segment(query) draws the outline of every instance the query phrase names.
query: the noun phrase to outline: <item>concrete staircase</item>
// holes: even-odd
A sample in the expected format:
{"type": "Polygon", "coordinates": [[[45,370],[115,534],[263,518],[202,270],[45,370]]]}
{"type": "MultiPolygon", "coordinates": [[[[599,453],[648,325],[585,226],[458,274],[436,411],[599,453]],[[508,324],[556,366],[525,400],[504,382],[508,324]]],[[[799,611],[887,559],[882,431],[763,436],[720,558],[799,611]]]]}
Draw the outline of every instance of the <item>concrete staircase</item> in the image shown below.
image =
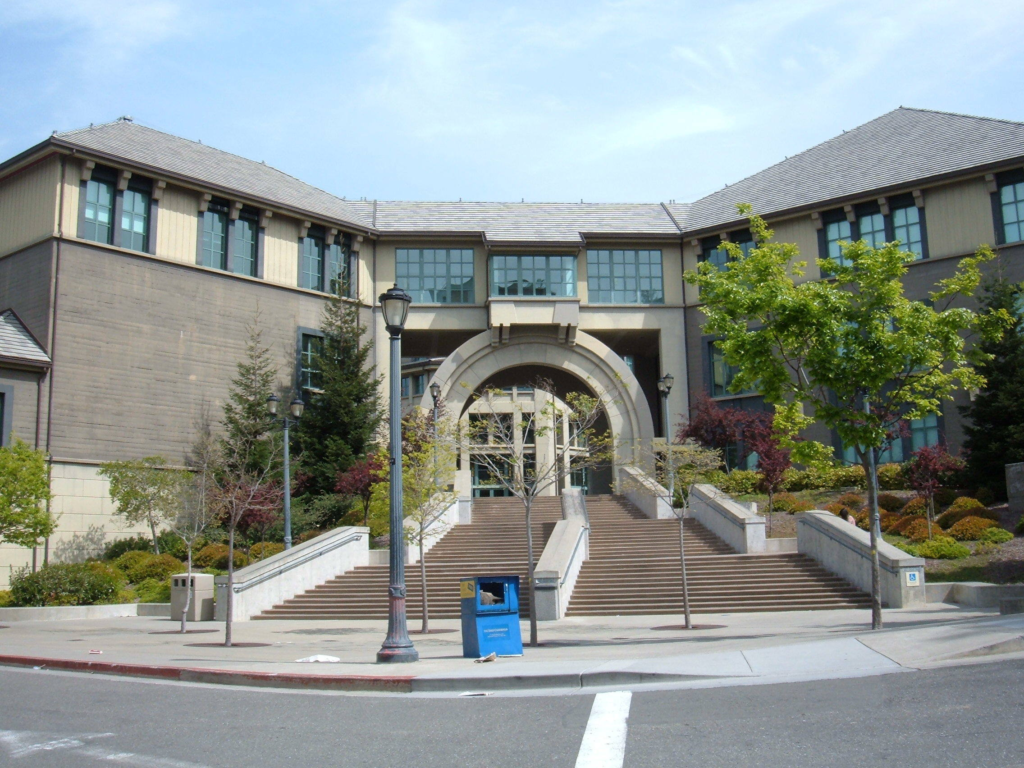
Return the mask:
{"type": "MultiPolygon", "coordinates": [[[[650,520],[621,496],[589,496],[586,500],[591,527],[590,559],[583,564],[566,615],[678,614],[683,611],[678,520],[650,520]]],[[[694,520],[686,520],[684,532],[691,611],[702,613],[803,610],[870,607],[870,597],[820,567],[811,558],[794,553],[754,555],[735,554],[727,545],[694,520]]]]}
{"type": "MultiPolygon", "coordinates": [[[[529,615],[529,597],[525,588],[527,571],[526,529],[522,502],[514,498],[474,499],[471,524],[454,527],[436,543],[424,558],[427,565],[430,618],[458,618],[460,614],[459,578],[478,575],[517,575],[521,577],[520,611],[523,616],[529,615]]],[[[260,614],[254,619],[387,619],[388,565],[375,565],[357,568],[260,614]]],[[[535,558],[539,560],[546,540],[555,522],[561,519],[561,502],[559,497],[545,497],[535,501],[532,512],[532,522],[535,558]]],[[[422,609],[419,563],[406,566],[407,614],[410,622],[420,619],[422,609]]]]}

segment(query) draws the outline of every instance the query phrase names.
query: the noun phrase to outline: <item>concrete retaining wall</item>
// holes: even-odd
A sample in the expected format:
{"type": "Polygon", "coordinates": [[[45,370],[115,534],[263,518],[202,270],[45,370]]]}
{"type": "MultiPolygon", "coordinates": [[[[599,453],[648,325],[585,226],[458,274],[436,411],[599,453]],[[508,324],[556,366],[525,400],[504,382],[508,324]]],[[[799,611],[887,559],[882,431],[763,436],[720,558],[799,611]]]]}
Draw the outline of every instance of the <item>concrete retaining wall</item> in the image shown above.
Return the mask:
{"type": "Polygon", "coordinates": [[[585,500],[579,489],[566,489],[561,496],[563,519],[556,524],[535,569],[537,612],[538,621],[556,620],[564,617],[583,562],[589,558],[589,521],[586,511],[585,500]]]}
{"type": "Polygon", "coordinates": [[[727,495],[712,485],[696,484],[692,489],[689,502],[689,517],[696,520],[738,552],[745,554],[762,553],[766,552],[765,518],[758,515],[749,507],[733,500],[727,495]]]}
{"type": "MultiPolygon", "coordinates": [[[[845,579],[858,588],[870,593],[872,585],[870,535],[829,512],[812,511],[797,515],[797,533],[798,551],[813,558],[825,569],[845,579]]],[[[891,608],[902,608],[925,603],[927,599],[924,581],[924,560],[910,555],[883,541],[878,541],[880,567],[882,603],[891,608]],[[911,579],[918,585],[911,586],[911,579]]]]}
{"type": "MultiPolygon", "coordinates": [[[[243,621],[290,598],[358,566],[367,565],[369,561],[369,528],[353,526],[338,528],[238,571],[234,575],[233,621],[243,621]]],[[[227,616],[227,576],[216,576],[216,620],[225,621],[227,616]]]]}
{"type": "Polygon", "coordinates": [[[647,474],[637,467],[627,465],[619,467],[619,492],[644,513],[647,517],[655,519],[674,519],[676,516],[668,500],[668,491],[647,474]]]}
{"type": "Polygon", "coordinates": [[[981,608],[998,608],[1002,599],[1024,599],[1024,585],[1020,584],[1012,585],[1002,585],[980,582],[938,582],[926,585],[927,601],[931,603],[939,602],[956,604],[964,607],[981,608]]]}
{"type": "Polygon", "coordinates": [[[170,605],[166,603],[133,603],[129,604],[99,605],[93,606],[28,607],[0,608],[0,622],[82,620],[140,616],[170,616],[170,605]]]}

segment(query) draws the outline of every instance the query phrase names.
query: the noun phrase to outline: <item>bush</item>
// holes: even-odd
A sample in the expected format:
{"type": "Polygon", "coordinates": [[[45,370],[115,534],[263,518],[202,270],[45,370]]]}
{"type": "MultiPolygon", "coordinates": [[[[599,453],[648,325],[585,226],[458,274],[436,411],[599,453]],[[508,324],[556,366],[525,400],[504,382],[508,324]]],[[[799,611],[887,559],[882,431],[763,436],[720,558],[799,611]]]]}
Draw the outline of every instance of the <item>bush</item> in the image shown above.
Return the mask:
{"type": "MultiPolygon", "coordinates": [[[[926,520],[920,519],[903,528],[903,535],[912,541],[917,542],[921,542],[929,539],[929,528],[926,520]]],[[[945,533],[937,524],[931,523],[931,537],[941,536],[945,533]]]]}
{"type": "Polygon", "coordinates": [[[880,511],[880,527],[883,533],[891,532],[892,527],[903,519],[901,515],[894,512],[884,511],[880,511]]]}
{"type": "Polygon", "coordinates": [[[887,463],[879,466],[877,469],[878,480],[880,489],[886,491],[907,489],[908,485],[905,472],[905,468],[903,464],[893,463],[887,463]]]}
{"type": "Polygon", "coordinates": [[[115,560],[125,553],[132,551],[153,552],[153,544],[151,539],[141,536],[119,539],[107,544],[104,551],[103,560],[115,560]]]}
{"type": "MultiPolygon", "coordinates": [[[[183,561],[187,559],[187,548],[180,536],[169,530],[165,530],[158,535],[158,541],[161,554],[168,554],[179,560],[183,561]]],[[[200,539],[195,546],[195,550],[201,549],[207,542],[200,539]]]]}
{"type": "Polygon", "coordinates": [[[878,496],[878,505],[880,509],[890,512],[899,512],[905,504],[901,498],[889,493],[880,493],[878,496]]]}
{"type": "Polygon", "coordinates": [[[129,582],[136,582],[140,580],[134,577],[134,571],[154,556],[151,552],[136,550],[131,550],[118,557],[114,562],[114,566],[124,574],[129,582]]]}
{"type": "Polygon", "coordinates": [[[744,495],[757,493],[760,477],[757,472],[750,470],[734,470],[724,476],[719,487],[723,492],[734,495],[744,495]]]}
{"type": "Polygon", "coordinates": [[[969,516],[960,520],[949,528],[948,533],[951,537],[959,541],[974,541],[980,539],[985,530],[998,525],[998,523],[989,519],[976,516],[969,516]]]}
{"type": "Polygon", "coordinates": [[[143,603],[161,603],[170,602],[171,596],[171,582],[170,578],[161,579],[151,578],[147,578],[138,584],[135,591],[137,592],[139,601],[143,603]]]}
{"type": "Polygon", "coordinates": [[[989,510],[975,499],[968,497],[960,497],[941,515],[936,520],[942,527],[948,529],[966,517],[983,517],[999,523],[999,514],[989,510]]]}
{"type": "MultiPolygon", "coordinates": [[[[229,549],[226,544],[210,544],[205,547],[195,556],[194,561],[197,567],[202,568],[212,567],[221,570],[227,570],[229,549]]],[[[234,553],[234,568],[241,568],[248,564],[248,559],[244,553],[236,549],[234,553]]]]}
{"type": "Polygon", "coordinates": [[[836,502],[832,502],[824,506],[824,510],[828,511],[837,516],[840,516],[844,510],[851,514],[855,514],[857,510],[852,510],[845,506],[836,502]]]}
{"type": "Polygon", "coordinates": [[[792,514],[799,512],[807,511],[815,507],[812,503],[799,499],[789,492],[785,492],[774,495],[773,504],[774,511],[792,514]]]}
{"type": "Polygon", "coordinates": [[[991,489],[987,487],[979,487],[975,493],[975,497],[984,505],[987,506],[991,504],[995,501],[995,496],[991,489]]]}
{"type": "Polygon", "coordinates": [[[33,573],[26,568],[16,573],[11,580],[11,592],[14,605],[31,607],[36,606],[58,606],[91,605],[113,602],[119,592],[125,585],[124,576],[113,566],[100,562],[72,564],[55,564],[46,566],[33,573]]]}
{"type": "Polygon", "coordinates": [[[251,562],[256,562],[267,558],[284,551],[284,544],[273,542],[261,542],[252,546],[249,551],[249,557],[251,562]]]}
{"type": "MultiPolygon", "coordinates": [[[[323,534],[327,532],[326,530],[314,529],[303,533],[294,540],[294,544],[303,543],[323,534]]],[[[358,525],[362,525],[362,517],[360,511],[359,521],[358,525]]]]}
{"type": "Polygon", "coordinates": [[[829,473],[830,477],[829,487],[836,490],[849,487],[854,487],[862,489],[866,488],[866,476],[863,468],[859,465],[852,465],[848,466],[842,466],[833,468],[829,473]]]}
{"type": "Polygon", "coordinates": [[[148,579],[163,580],[175,574],[183,572],[185,568],[185,564],[168,554],[152,555],[129,574],[130,581],[137,584],[148,579]]]}
{"type": "Polygon", "coordinates": [[[852,510],[859,510],[864,504],[864,499],[860,495],[853,493],[843,493],[836,501],[837,504],[844,506],[852,510]]]}
{"type": "Polygon", "coordinates": [[[954,502],[957,497],[957,493],[953,490],[948,488],[939,488],[934,495],[934,497],[937,510],[947,507],[954,502]]]}
{"type": "Polygon", "coordinates": [[[902,507],[901,514],[906,515],[924,515],[927,511],[927,499],[921,496],[917,496],[906,502],[906,504],[902,507]]]}
{"type": "Polygon", "coordinates": [[[1012,533],[998,526],[994,526],[988,528],[983,531],[980,540],[984,542],[995,544],[1001,544],[1010,541],[1014,538],[1012,533]]]}
{"type": "Polygon", "coordinates": [[[947,536],[938,536],[930,540],[925,541],[913,548],[916,555],[920,557],[932,559],[958,559],[969,556],[971,552],[969,548],[947,536]]]}
{"type": "Polygon", "coordinates": [[[899,535],[907,536],[906,531],[910,526],[919,521],[923,522],[927,520],[924,515],[905,515],[900,518],[900,520],[892,526],[890,532],[899,535]]]}
{"type": "Polygon", "coordinates": [[[8,607],[13,605],[13,597],[11,591],[7,590],[0,590],[0,608],[8,607]]]}

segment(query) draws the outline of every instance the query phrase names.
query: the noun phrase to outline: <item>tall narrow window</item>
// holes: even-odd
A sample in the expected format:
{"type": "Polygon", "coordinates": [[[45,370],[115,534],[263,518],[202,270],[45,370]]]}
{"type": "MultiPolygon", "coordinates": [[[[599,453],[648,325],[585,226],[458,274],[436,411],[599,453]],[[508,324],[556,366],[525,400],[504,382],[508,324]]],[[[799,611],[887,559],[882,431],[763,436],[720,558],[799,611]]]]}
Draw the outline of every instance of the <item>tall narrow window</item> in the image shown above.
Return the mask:
{"type": "Polygon", "coordinates": [[[931,414],[919,419],[910,420],[911,442],[913,451],[926,447],[937,445],[940,440],[938,418],[938,414],[931,414]]]}
{"type": "Polygon", "coordinates": [[[317,390],[321,388],[322,381],[317,359],[322,352],[323,338],[313,334],[301,334],[300,364],[300,388],[307,390],[317,390]]]}
{"type": "Polygon", "coordinates": [[[217,269],[226,270],[227,266],[227,231],[228,225],[227,204],[216,201],[209,203],[206,211],[202,213],[202,222],[201,265],[217,269]]]}
{"type": "Polygon", "coordinates": [[[112,243],[112,229],[114,205],[114,186],[112,182],[99,178],[94,178],[85,183],[85,202],[80,237],[91,241],[108,244],[112,243]]]}
{"type": "Polygon", "coordinates": [[[729,365],[725,360],[724,354],[714,342],[709,342],[709,380],[712,397],[724,397],[732,395],[752,394],[753,389],[748,389],[733,393],[728,389],[739,371],[738,367],[729,365]]]}
{"type": "Polygon", "coordinates": [[[122,247],[133,250],[144,252],[148,251],[148,240],[150,196],[146,193],[129,187],[123,194],[120,238],[122,247]]]}
{"type": "Polygon", "coordinates": [[[257,277],[258,229],[258,217],[254,214],[244,210],[232,224],[232,246],[231,263],[232,273],[253,277],[257,277]]]}
{"type": "Polygon", "coordinates": [[[575,256],[517,256],[492,256],[491,296],[575,296],[576,271],[575,256]]]}
{"type": "Polygon", "coordinates": [[[858,230],[859,239],[864,241],[868,246],[877,248],[884,244],[886,240],[885,235],[885,223],[883,214],[880,211],[863,214],[858,217],[858,230]]]}
{"type": "Polygon", "coordinates": [[[891,212],[894,239],[898,241],[901,250],[915,254],[918,259],[924,258],[924,248],[922,226],[920,209],[915,205],[895,208],[891,212]]]}
{"type": "Polygon", "coordinates": [[[842,266],[846,265],[845,257],[840,246],[841,241],[848,242],[852,240],[852,231],[850,222],[846,218],[825,223],[826,257],[836,260],[842,266]]]}
{"type": "Polygon", "coordinates": [[[999,188],[999,198],[1003,232],[1003,242],[1010,243],[1024,240],[1024,181],[1013,183],[1006,183],[999,188]]]}
{"type": "Polygon", "coordinates": [[[470,249],[416,248],[398,248],[396,252],[396,275],[398,284],[409,292],[415,303],[470,304],[475,302],[474,279],[474,251],[470,249]]]}
{"type": "Polygon", "coordinates": [[[587,250],[589,303],[632,303],[651,304],[664,302],[662,267],[662,255],[660,250],[587,250]]]}
{"type": "Polygon", "coordinates": [[[352,298],[354,290],[350,270],[349,247],[344,243],[331,243],[326,250],[327,267],[326,286],[325,291],[340,296],[352,298]]]}
{"type": "Polygon", "coordinates": [[[311,232],[300,242],[300,264],[299,287],[319,291],[324,290],[324,246],[323,239],[311,232]]]}
{"type": "Polygon", "coordinates": [[[699,258],[701,262],[709,262],[715,265],[718,270],[724,270],[728,261],[728,253],[722,246],[722,241],[720,237],[715,236],[713,237],[705,238],[701,240],[701,254],[699,258]]]}

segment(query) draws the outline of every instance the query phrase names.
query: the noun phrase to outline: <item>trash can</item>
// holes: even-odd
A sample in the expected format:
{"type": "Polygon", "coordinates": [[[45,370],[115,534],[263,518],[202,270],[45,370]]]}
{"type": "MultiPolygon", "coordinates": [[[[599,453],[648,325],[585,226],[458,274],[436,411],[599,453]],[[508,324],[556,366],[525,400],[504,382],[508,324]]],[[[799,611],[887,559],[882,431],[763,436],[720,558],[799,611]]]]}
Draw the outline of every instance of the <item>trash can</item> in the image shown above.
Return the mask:
{"type": "Polygon", "coordinates": [[[478,576],[460,580],[461,613],[464,658],[479,658],[494,653],[499,656],[514,656],[523,654],[519,614],[519,576],[478,576]]]}
{"type": "MultiPolygon", "coordinates": [[[[214,576],[200,573],[193,573],[191,577],[192,597],[189,606],[187,620],[192,622],[201,621],[212,621],[214,617],[214,576]]],[[[189,587],[189,574],[178,574],[172,576],[171,597],[171,619],[175,621],[181,620],[189,587]]]]}

